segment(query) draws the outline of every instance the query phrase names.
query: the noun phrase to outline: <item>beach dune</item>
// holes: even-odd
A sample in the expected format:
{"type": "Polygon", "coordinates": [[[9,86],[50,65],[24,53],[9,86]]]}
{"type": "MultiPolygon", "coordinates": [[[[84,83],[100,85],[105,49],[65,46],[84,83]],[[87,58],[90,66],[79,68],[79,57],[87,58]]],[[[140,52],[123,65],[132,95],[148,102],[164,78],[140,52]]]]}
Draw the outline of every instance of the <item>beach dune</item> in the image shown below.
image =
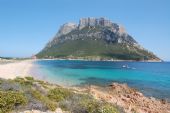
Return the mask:
{"type": "Polygon", "coordinates": [[[17,77],[21,77],[30,76],[29,74],[33,65],[32,62],[33,64],[33,60],[26,60],[22,61],[19,61],[11,63],[3,64],[0,65],[0,78],[8,79],[12,79],[17,77]]]}

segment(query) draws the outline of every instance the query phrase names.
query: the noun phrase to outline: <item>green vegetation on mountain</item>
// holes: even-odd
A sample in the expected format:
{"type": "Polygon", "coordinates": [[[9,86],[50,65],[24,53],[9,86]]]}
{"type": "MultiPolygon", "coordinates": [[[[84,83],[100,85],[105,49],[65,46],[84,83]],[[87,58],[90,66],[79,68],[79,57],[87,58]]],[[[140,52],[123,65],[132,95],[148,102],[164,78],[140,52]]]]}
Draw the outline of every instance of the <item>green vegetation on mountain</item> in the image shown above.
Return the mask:
{"type": "Polygon", "coordinates": [[[92,59],[99,58],[100,60],[105,59],[126,60],[146,60],[151,59],[156,57],[155,55],[148,52],[144,50],[142,50],[136,47],[130,46],[128,46],[124,44],[117,44],[119,43],[111,44],[113,43],[108,44],[108,43],[102,40],[94,40],[87,39],[83,40],[70,40],[66,41],[63,43],[55,45],[48,49],[44,50],[37,55],[40,58],[51,58],[52,55],[52,58],[77,58],[92,59]]]}

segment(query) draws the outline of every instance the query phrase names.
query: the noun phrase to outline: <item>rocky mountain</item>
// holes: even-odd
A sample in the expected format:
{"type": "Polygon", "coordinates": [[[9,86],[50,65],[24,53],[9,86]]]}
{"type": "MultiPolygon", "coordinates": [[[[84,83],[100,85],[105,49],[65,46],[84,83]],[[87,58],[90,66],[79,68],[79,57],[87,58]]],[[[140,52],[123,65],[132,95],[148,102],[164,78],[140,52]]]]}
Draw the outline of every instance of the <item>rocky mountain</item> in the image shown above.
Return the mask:
{"type": "Polygon", "coordinates": [[[126,32],[124,27],[117,24],[107,19],[103,18],[94,18],[91,17],[87,18],[81,18],[78,25],[75,23],[67,23],[60,27],[59,31],[58,32],[53,39],[53,40],[48,43],[43,50],[39,52],[36,56],[39,58],[67,58],[80,59],[101,60],[139,60],[137,61],[149,60],[160,61],[160,60],[157,56],[140,46],[136,40],[126,32]]]}

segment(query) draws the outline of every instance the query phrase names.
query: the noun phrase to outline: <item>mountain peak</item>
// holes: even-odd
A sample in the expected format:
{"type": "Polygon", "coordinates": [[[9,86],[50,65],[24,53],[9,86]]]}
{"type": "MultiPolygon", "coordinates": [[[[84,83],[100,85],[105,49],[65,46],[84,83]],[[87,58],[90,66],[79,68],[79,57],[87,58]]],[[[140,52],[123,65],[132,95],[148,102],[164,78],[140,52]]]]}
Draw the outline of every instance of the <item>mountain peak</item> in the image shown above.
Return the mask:
{"type": "Polygon", "coordinates": [[[106,26],[104,27],[108,26],[106,27],[112,27],[113,25],[113,23],[109,20],[103,17],[99,18],[90,17],[86,18],[81,18],[79,21],[79,27],[80,29],[87,26],[106,26]]]}
{"type": "Polygon", "coordinates": [[[36,55],[40,58],[78,58],[93,59],[97,58],[104,59],[128,60],[161,60],[151,52],[150,52],[139,45],[135,39],[126,32],[124,27],[105,18],[99,18],[89,17],[87,18],[82,18],[80,19],[78,24],[74,23],[67,23],[61,26],[58,32],[51,42],[50,41],[42,51],[38,54],[36,55]]]}

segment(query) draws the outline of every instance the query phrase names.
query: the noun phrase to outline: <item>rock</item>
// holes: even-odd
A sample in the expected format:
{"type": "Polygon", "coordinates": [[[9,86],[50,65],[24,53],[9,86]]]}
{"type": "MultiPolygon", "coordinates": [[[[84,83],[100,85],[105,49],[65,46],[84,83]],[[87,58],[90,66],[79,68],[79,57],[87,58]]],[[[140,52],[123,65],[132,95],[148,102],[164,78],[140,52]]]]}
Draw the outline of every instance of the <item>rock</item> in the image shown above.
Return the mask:
{"type": "Polygon", "coordinates": [[[79,29],[82,29],[83,27],[90,26],[95,26],[93,27],[98,26],[112,27],[113,29],[117,29],[116,28],[113,23],[109,20],[105,18],[101,17],[102,18],[87,17],[89,18],[81,18],[79,22],[79,29]]]}
{"type": "Polygon", "coordinates": [[[58,113],[63,113],[61,109],[62,108],[57,108],[55,112],[58,113]]]}
{"type": "Polygon", "coordinates": [[[128,98],[131,98],[130,95],[125,96],[128,98]]]}
{"type": "MultiPolygon", "coordinates": [[[[110,103],[115,104],[121,107],[125,112],[126,113],[132,113],[132,111],[134,111],[138,113],[170,113],[170,103],[168,103],[165,99],[159,100],[156,99],[152,97],[149,98],[144,96],[143,94],[139,92],[134,90],[126,85],[127,84],[112,83],[112,84],[108,86],[111,86],[107,88],[110,90],[106,92],[106,88],[104,91],[100,90],[98,90],[99,88],[92,87],[93,91],[95,90],[95,92],[91,95],[96,96],[94,94],[98,93],[98,97],[106,97],[103,95],[107,95],[109,94],[112,98],[113,99],[103,98],[102,99],[103,100],[110,103]],[[117,93],[118,92],[120,93],[117,93]]],[[[98,99],[102,100],[100,99],[102,98],[95,98],[98,99]]]]}
{"type": "Polygon", "coordinates": [[[151,97],[149,98],[153,101],[157,100],[153,97],[151,97]]]}
{"type": "Polygon", "coordinates": [[[62,25],[59,30],[56,36],[57,37],[62,36],[60,35],[64,35],[68,33],[77,28],[77,24],[75,23],[67,23],[63,25],[62,25]]]}
{"type": "Polygon", "coordinates": [[[167,102],[165,99],[161,99],[161,103],[164,104],[168,103],[167,102]]]}

